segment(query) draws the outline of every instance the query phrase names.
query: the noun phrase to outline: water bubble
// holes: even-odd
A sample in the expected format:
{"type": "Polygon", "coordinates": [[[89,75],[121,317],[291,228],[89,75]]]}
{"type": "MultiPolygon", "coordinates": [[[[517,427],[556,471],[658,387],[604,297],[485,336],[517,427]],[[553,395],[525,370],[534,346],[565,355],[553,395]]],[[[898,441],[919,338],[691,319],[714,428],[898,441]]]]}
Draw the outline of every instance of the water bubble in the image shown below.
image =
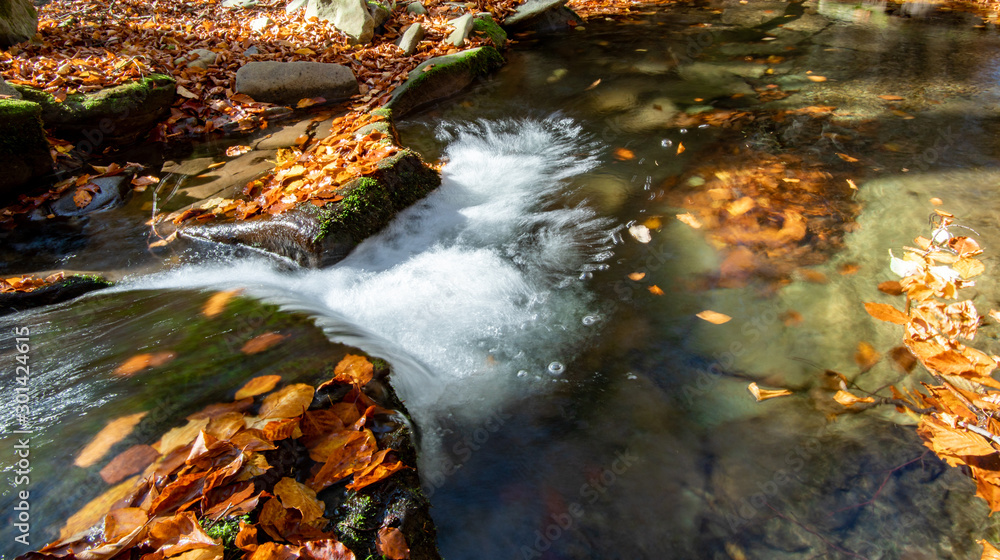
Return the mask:
{"type": "Polygon", "coordinates": [[[663,139],[661,142],[661,146],[664,148],[669,148],[673,146],[673,144],[672,140],[668,139],[663,139]]]}
{"type": "Polygon", "coordinates": [[[528,371],[524,370],[521,370],[517,372],[517,377],[522,378],[527,377],[528,375],[528,371]]]}
{"type": "Polygon", "coordinates": [[[589,280],[593,278],[593,274],[591,272],[587,271],[580,274],[580,280],[589,280]]]}
{"type": "Polygon", "coordinates": [[[600,317],[596,315],[589,315],[582,318],[582,323],[586,326],[591,326],[597,323],[600,319],[600,317]]]}
{"type": "Polygon", "coordinates": [[[637,378],[637,376],[631,372],[628,372],[627,377],[627,379],[632,380],[638,379],[637,378]]]}
{"type": "Polygon", "coordinates": [[[685,128],[681,128],[680,130],[679,128],[679,133],[684,134],[685,134],[689,131],[685,128]]]}
{"type": "Polygon", "coordinates": [[[558,376],[565,372],[565,365],[558,361],[554,361],[548,365],[548,371],[551,375],[558,376]]]}

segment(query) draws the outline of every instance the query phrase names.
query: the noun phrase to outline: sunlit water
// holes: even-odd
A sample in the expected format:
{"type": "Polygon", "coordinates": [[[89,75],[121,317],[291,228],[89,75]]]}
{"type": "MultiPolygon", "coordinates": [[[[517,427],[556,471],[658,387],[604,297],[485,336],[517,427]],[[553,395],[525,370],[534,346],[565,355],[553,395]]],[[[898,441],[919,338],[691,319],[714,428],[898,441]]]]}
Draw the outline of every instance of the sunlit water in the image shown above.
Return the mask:
{"type": "MultiPolygon", "coordinates": [[[[987,251],[987,274],[971,295],[982,312],[1000,305],[989,275],[1000,236],[996,215],[998,106],[996,31],[965,14],[929,10],[925,19],[886,13],[886,6],[821,3],[803,7],[720,5],[721,10],[662,8],[624,24],[589,22],[583,32],[519,46],[499,75],[437,110],[401,123],[403,140],[431,158],[445,157],[442,187],[330,270],[287,271],[265,261],[201,257],[153,276],[135,274],[117,288],[65,305],[4,318],[4,328],[27,324],[33,333],[36,474],[38,543],[51,537],[56,523],[102,489],[92,473],[67,464],[105,420],[138,410],[161,412],[134,441],[151,440],[199,406],[230,397],[243,378],[277,371],[287,379],[314,379],[346,349],[323,338],[361,348],[394,364],[394,384],[422,429],[421,471],[446,558],[979,558],[974,539],[998,537],[970,481],[926,452],[913,433],[912,420],[888,410],[838,416],[823,369],[858,376],[853,354],[861,341],[884,353],[900,342],[898,329],[873,322],[859,303],[886,300],[874,286],[889,277],[886,252],[925,232],[934,196],[978,233],[987,251]],[[720,287],[721,249],[703,233],[677,221],[677,188],[697,188],[691,170],[726,166],[733,149],[793,155],[857,182],[860,211],[838,249],[815,258],[827,283],[807,282],[799,270],[782,279],[761,276],[736,287],[720,287]],[[758,123],[736,131],[716,126],[675,126],[663,113],[708,111],[714,107],[752,111],[758,123]],[[163,349],[179,353],[164,375],[119,379],[110,372],[129,355],[163,349]],[[237,288],[283,310],[246,303],[211,321],[199,312],[212,290],[237,288]],[[238,351],[241,342],[269,329],[293,335],[289,342],[246,363],[238,351]],[[774,120],[773,110],[837,105],[837,118],[774,120]],[[796,395],[757,404],[745,389],[751,381],[795,389],[796,395]],[[656,215],[662,219],[649,244],[639,243],[626,229],[656,215]],[[762,105],[753,91],[773,83],[792,95],[762,105]],[[716,326],[694,316],[708,308],[734,317],[716,326]],[[164,407],[181,388],[186,402],[164,407]],[[890,106],[879,95],[904,97],[890,106]],[[859,159],[851,166],[837,152],[859,159]]],[[[905,379],[885,360],[858,379],[868,389],[905,379]]],[[[0,550],[17,553],[8,523],[0,550]]],[[[995,343],[995,333],[983,330],[983,349],[995,343]]],[[[17,419],[9,409],[0,409],[6,427],[17,419]]],[[[11,473],[9,445],[0,462],[11,473]]]]}

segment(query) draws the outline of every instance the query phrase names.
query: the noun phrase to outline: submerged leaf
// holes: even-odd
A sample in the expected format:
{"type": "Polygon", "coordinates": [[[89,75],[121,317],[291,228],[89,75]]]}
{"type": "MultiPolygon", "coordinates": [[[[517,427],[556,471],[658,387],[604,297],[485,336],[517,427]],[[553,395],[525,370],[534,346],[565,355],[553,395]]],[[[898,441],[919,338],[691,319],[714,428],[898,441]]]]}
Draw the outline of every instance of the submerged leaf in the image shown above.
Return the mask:
{"type": "Polygon", "coordinates": [[[251,379],[238,390],[234,398],[236,400],[240,400],[244,398],[252,397],[269,392],[282,380],[281,376],[277,375],[267,375],[255,377],[251,379]]]}
{"type": "Polygon", "coordinates": [[[98,461],[117,443],[129,435],[148,412],[141,412],[115,419],[111,421],[95,435],[93,439],[79,452],[74,460],[75,465],[84,468],[90,467],[98,461]]]}
{"type": "Polygon", "coordinates": [[[759,388],[756,382],[749,383],[748,389],[755,398],[757,402],[779,397],[791,395],[794,393],[786,389],[774,390],[763,389],[759,388]]]}
{"type": "Polygon", "coordinates": [[[697,317],[713,324],[724,324],[732,319],[730,316],[710,310],[705,310],[696,314],[697,317]]]}
{"type": "Polygon", "coordinates": [[[909,318],[906,314],[892,306],[887,304],[867,302],[864,302],[864,306],[867,312],[873,317],[880,320],[902,325],[909,323],[909,318]]]}

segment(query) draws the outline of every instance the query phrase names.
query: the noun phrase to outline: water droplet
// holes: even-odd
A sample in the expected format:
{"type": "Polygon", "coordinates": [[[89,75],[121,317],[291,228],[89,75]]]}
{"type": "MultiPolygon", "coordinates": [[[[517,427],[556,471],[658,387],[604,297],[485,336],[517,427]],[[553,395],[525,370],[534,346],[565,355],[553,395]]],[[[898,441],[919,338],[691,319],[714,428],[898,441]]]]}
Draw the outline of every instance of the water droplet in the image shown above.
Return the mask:
{"type": "Polygon", "coordinates": [[[522,378],[526,377],[528,376],[528,372],[525,370],[521,370],[517,372],[517,377],[522,378]]]}
{"type": "Polygon", "coordinates": [[[673,144],[672,140],[668,139],[663,139],[661,142],[661,146],[664,148],[669,148],[673,146],[673,144]]]}
{"type": "Polygon", "coordinates": [[[678,130],[681,134],[685,134],[689,131],[685,128],[682,128],[678,130]]]}
{"type": "Polygon", "coordinates": [[[558,361],[554,361],[548,365],[548,371],[551,375],[558,376],[565,372],[565,365],[558,361]]]}
{"type": "Polygon", "coordinates": [[[591,326],[597,323],[600,319],[600,317],[596,315],[589,315],[582,318],[582,323],[586,326],[591,326]]]}

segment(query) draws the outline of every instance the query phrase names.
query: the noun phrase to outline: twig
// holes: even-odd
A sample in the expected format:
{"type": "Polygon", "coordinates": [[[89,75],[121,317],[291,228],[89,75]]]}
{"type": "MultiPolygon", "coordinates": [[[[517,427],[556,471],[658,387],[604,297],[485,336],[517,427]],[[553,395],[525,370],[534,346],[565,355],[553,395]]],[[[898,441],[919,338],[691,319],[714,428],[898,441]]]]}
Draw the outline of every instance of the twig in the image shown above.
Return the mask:
{"type": "Polygon", "coordinates": [[[818,538],[829,547],[853,557],[868,560],[867,558],[844,548],[830,541],[816,531],[793,518],[786,516],[773,507],[770,503],[766,502],[764,503],[769,508],[779,517],[793,523],[818,538]]]}
{"type": "Polygon", "coordinates": [[[831,516],[837,513],[860,507],[863,507],[872,504],[878,497],[891,477],[893,473],[911,464],[921,460],[929,453],[929,450],[923,452],[921,455],[903,464],[889,470],[888,473],[871,498],[863,502],[856,504],[834,511],[829,514],[831,516]]]}

